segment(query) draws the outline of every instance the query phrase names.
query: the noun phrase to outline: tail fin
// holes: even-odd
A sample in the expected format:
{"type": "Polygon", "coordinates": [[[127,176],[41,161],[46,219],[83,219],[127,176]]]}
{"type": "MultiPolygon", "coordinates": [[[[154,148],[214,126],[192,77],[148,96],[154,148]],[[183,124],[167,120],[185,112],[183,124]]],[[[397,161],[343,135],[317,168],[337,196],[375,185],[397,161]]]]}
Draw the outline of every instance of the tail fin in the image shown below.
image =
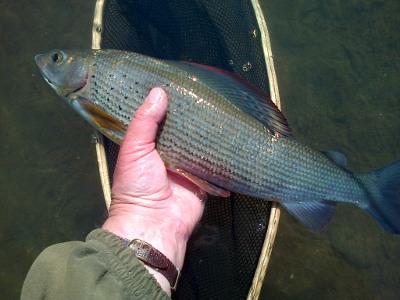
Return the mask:
{"type": "Polygon", "coordinates": [[[400,235],[400,160],[399,160],[382,168],[370,173],[364,175],[362,180],[366,189],[371,195],[371,201],[366,209],[381,225],[385,230],[393,234],[400,235]]]}

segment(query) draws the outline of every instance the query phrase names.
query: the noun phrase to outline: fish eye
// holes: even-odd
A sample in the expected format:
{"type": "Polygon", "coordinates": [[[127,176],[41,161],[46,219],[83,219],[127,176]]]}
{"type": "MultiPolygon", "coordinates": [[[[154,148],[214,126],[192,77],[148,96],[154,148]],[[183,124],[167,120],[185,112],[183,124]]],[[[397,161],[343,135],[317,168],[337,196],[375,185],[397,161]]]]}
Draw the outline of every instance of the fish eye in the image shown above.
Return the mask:
{"type": "Polygon", "coordinates": [[[61,52],[56,51],[56,52],[53,53],[51,57],[52,62],[55,63],[59,63],[63,60],[63,56],[61,52]]]}

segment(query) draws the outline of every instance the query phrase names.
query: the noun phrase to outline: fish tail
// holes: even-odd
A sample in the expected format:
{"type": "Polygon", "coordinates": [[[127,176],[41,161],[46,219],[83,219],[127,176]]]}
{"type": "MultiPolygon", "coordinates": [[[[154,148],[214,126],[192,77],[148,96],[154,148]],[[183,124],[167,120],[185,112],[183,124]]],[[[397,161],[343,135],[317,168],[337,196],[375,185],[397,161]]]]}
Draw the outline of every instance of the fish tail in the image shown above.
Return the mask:
{"type": "Polygon", "coordinates": [[[362,181],[366,189],[370,196],[370,200],[368,204],[362,208],[366,209],[381,225],[385,230],[393,234],[400,235],[400,160],[399,160],[375,171],[362,176],[362,181]]]}

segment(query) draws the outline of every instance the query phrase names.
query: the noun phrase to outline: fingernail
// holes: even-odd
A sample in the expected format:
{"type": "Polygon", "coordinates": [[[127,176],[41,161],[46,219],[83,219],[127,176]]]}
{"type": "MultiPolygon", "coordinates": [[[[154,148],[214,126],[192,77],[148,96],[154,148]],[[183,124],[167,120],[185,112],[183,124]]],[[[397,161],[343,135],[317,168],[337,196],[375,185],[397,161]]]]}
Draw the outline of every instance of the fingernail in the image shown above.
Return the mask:
{"type": "Polygon", "coordinates": [[[145,101],[146,102],[153,104],[159,104],[161,101],[163,94],[162,95],[162,90],[158,88],[153,88],[150,92],[145,101]]]}

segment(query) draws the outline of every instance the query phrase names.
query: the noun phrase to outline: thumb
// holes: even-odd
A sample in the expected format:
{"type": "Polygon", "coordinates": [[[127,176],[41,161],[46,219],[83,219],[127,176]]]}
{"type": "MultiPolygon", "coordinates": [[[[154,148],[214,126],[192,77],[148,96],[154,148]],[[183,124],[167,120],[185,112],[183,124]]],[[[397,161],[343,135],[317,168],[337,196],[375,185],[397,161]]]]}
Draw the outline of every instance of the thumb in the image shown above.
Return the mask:
{"type": "Polygon", "coordinates": [[[153,88],[143,103],[138,109],[133,117],[131,122],[127,129],[124,139],[121,146],[120,152],[125,153],[132,153],[134,149],[135,152],[144,147],[148,149],[149,145],[153,144],[157,134],[158,126],[161,123],[165,116],[167,111],[167,96],[165,92],[162,88],[153,88]]]}

